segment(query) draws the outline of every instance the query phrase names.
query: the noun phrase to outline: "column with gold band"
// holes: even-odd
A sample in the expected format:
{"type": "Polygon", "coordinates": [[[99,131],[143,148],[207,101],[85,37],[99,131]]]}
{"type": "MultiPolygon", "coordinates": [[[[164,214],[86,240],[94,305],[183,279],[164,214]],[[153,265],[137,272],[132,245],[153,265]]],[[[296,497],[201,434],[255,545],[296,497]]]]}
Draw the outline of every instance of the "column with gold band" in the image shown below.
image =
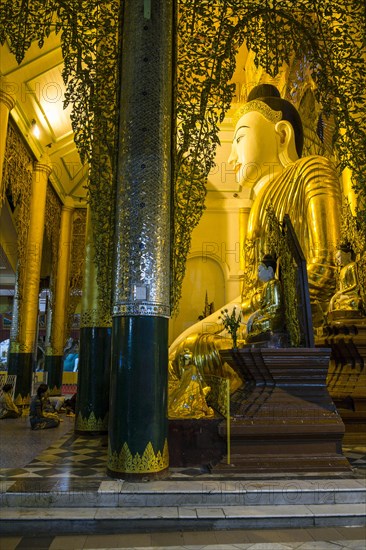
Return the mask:
{"type": "Polygon", "coordinates": [[[111,477],[139,478],[164,476],[169,466],[166,411],[167,401],[168,321],[170,313],[170,242],[172,79],[173,0],[128,0],[123,3],[122,28],[121,92],[119,110],[120,118],[117,178],[115,267],[113,289],[112,353],[110,399],[109,441],[107,471],[111,477]]]}
{"type": "Polygon", "coordinates": [[[69,294],[69,281],[70,259],[72,235],[72,225],[74,209],[74,202],[71,197],[66,197],[62,207],[61,216],[58,260],[56,273],[55,290],[55,295],[53,301],[53,305],[50,343],[46,348],[45,369],[48,373],[48,386],[52,395],[61,395],[63,367],[63,355],[67,330],[67,309],[69,294]]]}
{"type": "Polygon", "coordinates": [[[33,356],[36,343],[38,313],[39,305],[39,290],[45,215],[46,195],[48,178],[52,170],[48,157],[43,157],[34,165],[30,211],[30,215],[26,257],[26,264],[18,268],[23,270],[22,287],[19,291],[20,298],[18,312],[18,318],[16,323],[17,333],[11,343],[9,358],[9,374],[17,374],[15,394],[15,403],[20,404],[28,404],[30,396],[33,356]]]}
{"type": "Polygon", "coordinates": [[[110,307],[110,303],[106,304],[102,302],[99,296],[97,281],[97,268],[94,261],[94,255],[92,215],[88,209],[87,228],[86,255],[85,263],[80,333],[80,345],[78,371],[78,389],[75,428],[76,433],[106,433],[108,429],[109,387],[111,350],[111,327],[112,323],[110,307]]]}

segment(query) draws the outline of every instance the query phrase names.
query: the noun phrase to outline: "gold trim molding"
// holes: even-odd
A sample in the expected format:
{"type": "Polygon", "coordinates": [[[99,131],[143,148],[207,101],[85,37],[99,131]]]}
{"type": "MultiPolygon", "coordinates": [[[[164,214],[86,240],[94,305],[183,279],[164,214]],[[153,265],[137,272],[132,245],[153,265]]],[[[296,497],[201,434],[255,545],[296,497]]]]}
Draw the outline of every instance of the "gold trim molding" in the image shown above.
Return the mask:
{"type": "Polygon", "coordinates": [[[236,124],[240,119],[241,117],[248,113],[253,111],[258,112],[263,115],[266,119],[275,124],[282,120],[282,111],[276,111],[272,109],[265,103],[259,99],[255,99],[247,103],[239,109],[235,114],[234,118],[236,124]]]}
{"type": "Polygon", "coordinates": [[[84,417],[80,414],[77,415],[75,426],[76,429],[82,431],[108,431],[108,414],[105,415],[103,419],[101,418],[96,419],[96,417],[93,411],[88,417],[84,417]]]}
{"type": "Polygon", "coordinates": [[[80,328],[88,328],[95,327],[108,328],[112,326],[112,317],[110,311],[106,311],[101,308],[88,309],[88,310],[81,313],[80,328]]]}
{"type": "Polygon", "coordinates": [[[148,443],[141,457],[139,453],[132,455],[126,441],[123,445],[119,455],[116,451],[108,456],[108,467],[114,471],[124,473],[137,473],[141,474],[159,472],[169,467],[169,455],[167,439],[165,439],[163,454],[159,451],[155,454],[153,446],[151,442],[148,443]]]}

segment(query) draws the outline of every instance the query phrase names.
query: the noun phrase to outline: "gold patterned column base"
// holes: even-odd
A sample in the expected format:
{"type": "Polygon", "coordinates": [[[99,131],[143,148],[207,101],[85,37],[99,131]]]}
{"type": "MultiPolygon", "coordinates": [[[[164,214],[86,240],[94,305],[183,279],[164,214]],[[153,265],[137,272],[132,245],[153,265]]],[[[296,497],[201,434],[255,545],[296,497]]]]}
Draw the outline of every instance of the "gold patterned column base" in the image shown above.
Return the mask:
{"type": "Polygon", "coordinates": [[[25,407],[29,406],[31,399],[31,398],[30,394],[27,395],[22,397],[22,396],[23,395],[19,394],[15,397],[14,401],[15,405],[19,407],[25,407]]]}
{"type": "Polygon", "coordinates": [[[52,396],[60,396],[60,388],[56,387],[58,386],[53,386],[51,389],[49,386],[49,395],[52,396]]]}
{"type": "Polygon", "coordinates": [[[149,474],[159,472],[168,468],[169,464],[169,455],[167,439],[166,438],[164,445],[163,454],[159,451],[155,454],[152,444],[149,441],[141,457],[139,453],[132,455],[126,442],[124,444],[119,454],[116,452],[109,454],[108,461],[108,467],[115,472],[118,472],[132,474],[149,474]]]}
{"type": "Polygon", "coordinates": [[[93,411],[89,416],[84,418],[81,414],[78,414],[76,419],[75,428],[77,431],[94,432],[104,432],[108,431],[108,414],[103,418],[96,418],[96,417],[93,411]]]}

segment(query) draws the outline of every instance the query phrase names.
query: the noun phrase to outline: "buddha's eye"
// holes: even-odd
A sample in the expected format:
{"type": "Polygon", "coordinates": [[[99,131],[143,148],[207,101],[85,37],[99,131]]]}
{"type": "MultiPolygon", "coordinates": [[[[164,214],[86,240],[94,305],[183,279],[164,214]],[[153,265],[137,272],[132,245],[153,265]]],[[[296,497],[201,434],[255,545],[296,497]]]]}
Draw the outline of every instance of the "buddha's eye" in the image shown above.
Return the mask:
{"type": "Polygon", "coordinates": [[[238,144],[244,136],[242,135],[243,136],[238,136],[236,139],[236,143],[238,144]]]}

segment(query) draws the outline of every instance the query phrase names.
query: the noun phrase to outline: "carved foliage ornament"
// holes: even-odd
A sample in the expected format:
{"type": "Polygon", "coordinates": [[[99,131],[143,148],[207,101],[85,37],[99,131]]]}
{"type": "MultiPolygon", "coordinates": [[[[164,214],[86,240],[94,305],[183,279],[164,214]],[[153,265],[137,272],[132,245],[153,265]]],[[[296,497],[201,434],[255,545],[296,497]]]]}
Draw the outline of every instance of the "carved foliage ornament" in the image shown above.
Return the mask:
{"type": "MultiPolygon", "coordinates": [[[[366,104],[364,96],[366,15],[364,0],[324,0],[320,2],[311,0],[248,0],[244,2],[236,0],[179,0],[178,5],[177,30],[178,36],[176,102],[176,134],[174,214],[173,273],[172,307],[177,309],[192,231],[198,223],[204,209],[207,176],[214,163],[215,150],[218,143],[218,126],[230,106],[235,86],[229,83],[235,69],[235,57],[241,44],[246,41],[247,47],[254,52],[256,65],[261,66],[274,78],[282,65],[293,57],[305,57],[316,86],[316,94],[326,116],[334,115],[336,122],[335,146],[342,168],[348,166],[353,174],[353,184],[360,200],[357,216],[364,229],[366,225],[366,104]]],[[[94,220],[97,272],[108,295],[111,284],[109,276],[113,227],[113,177],[114,164],[113,147],[116,125],[116,79],[119,1],[115,0],[77,0],[73,2],[4,0],[0,8],[0,42],[7,40],[19,63],[31,43],[36,40],[41,47],[51,31],[62,31],[61,41],[65,65],[63,75],[67,88],[66,102],[73,105],[72,120],[76,143],[82,157],[90,161],[95,150],[94,162],[108,168],[108,177],[98,168],[90,178],[89,193],[94,220]]]]}

